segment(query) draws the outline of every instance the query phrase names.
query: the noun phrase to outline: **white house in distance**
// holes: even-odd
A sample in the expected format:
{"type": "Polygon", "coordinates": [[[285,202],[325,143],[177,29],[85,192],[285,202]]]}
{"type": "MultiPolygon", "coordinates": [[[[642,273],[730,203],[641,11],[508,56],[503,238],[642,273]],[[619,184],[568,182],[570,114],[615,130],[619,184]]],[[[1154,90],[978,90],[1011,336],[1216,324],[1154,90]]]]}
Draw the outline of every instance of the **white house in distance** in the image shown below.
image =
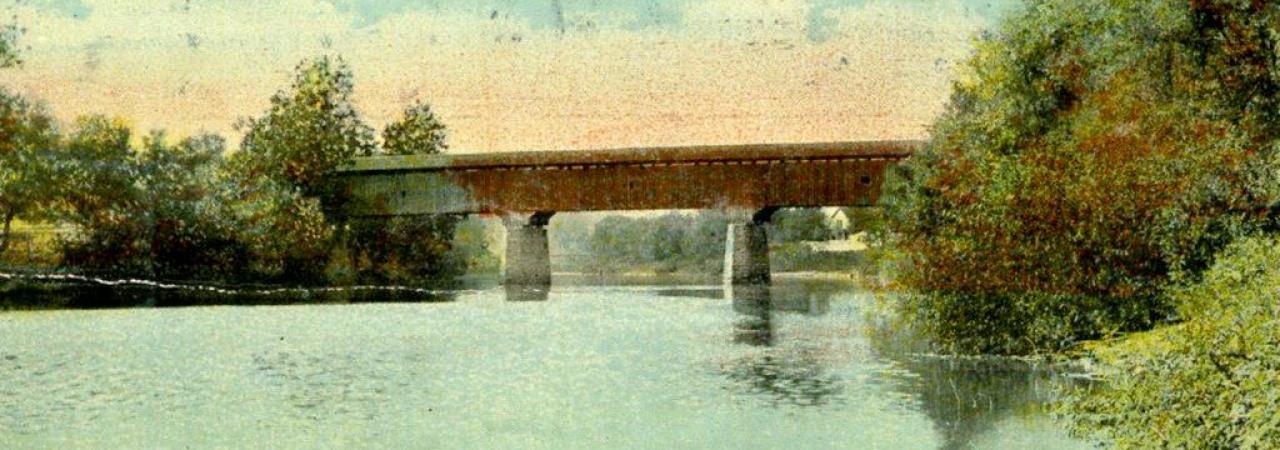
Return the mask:
{"type": "Polygon", "coordinates": [[[842,208],[834,207],[827,207],[822,209],[824,217],[824,223],[827,229],[832,231],[833,240],[842,240],[848,238],[851,230],[851,222],[847,215],[842,208]]]}
{"type": "Polygon", "coordinates": [[[812,250],[818,252],[854,252],[866,250],[867,246],[864,241],[865,232],[852,234],[852,223],[848,216],[842,208],[830,207],[822,209],[825,218],[824,221],[827,228],[833,231],[833,239],[822,242],[808,242],[804,244],[812,250]]]}

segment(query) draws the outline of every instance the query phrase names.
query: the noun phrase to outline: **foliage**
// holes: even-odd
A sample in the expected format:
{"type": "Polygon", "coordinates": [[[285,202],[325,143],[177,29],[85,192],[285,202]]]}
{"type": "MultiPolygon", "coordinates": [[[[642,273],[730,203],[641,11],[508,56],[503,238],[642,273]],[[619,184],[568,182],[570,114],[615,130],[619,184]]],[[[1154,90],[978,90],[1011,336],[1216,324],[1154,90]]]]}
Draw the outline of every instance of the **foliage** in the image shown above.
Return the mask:
{"type": "Polygon", "coordinates": [[[45,106],[28,100],[22,96],[0,87],[0,227],[0,255],[9,247],[13,221],[19,217],[28,218],[34,214],[38,215],[40,207],[48,204],[51,200],[47,186],[53,174],[53,161],[51,157],[59,139],[57,125],[45,106]]]}
{"type": "Polygon", "coordinates": [[[494,275],[499,274],[501,262],[492,249],[491,238],[488,228],[483,220],[473,217],[460,220],[455,228],[450,251],[445,257],[449,260],[449,264],[455,265],[455,270],[471,273],[478,273],[494,275]]]}
{"type": "Polygon", "coordinates": [[[770,241],[777,242],[825,241],[833,238],[835,234],[828,226],[826,216],[820,208],[791,208],[777,211],[773,216],[771,222],[773,226],[769,235],[770,241]]]}
{"type": "Polygon", "coordinates": [[[17,42],[24,30],[13,23],[12,24],[0,25],[0,69],[17,66],[22,63],[17,42]]]}
{"type": "Polygon", "coordinates": [[[620,216],[608,216],[596,223],[587,241],[586,249],[591,257],[595,269],[601,273],[628,268],[645,267],[664,273],[681,271],[699,273],[718,274],[723,260],[727,219],[721,212],[703,211],[692,216],[674,212],[655,217],[641,218],[632,218],[620,216]]]}
{"type": "Polygon", "coordinates": [[[900,169],[888,187],[887,206],[890,237],[912,264],[901,280],[918,296],[905,304],[908,314],[919,315],[942,346],[952,351],[1018,353],[1053,349],[1078,339],[1149,327],[1169,314],[1160,290],[1170,282],[1198,276],[1218,249],[1238,236],[1275,228],[1280,185],[1277,181],[1277,129],[1280,125],[1280,68],[1271,38],[1280,8],[1269,2],[1037,0],[1004,22],[998,31],[981,39],[973,56],[961,68],[947,112],[934,124],[931,142],[900,169]],[[1059,322],[1035,320],[1028,311],[1065,313],[1059,322]]]}
{"type": "Polygon", "coordinates": [[[96,115],[77,119],[59,157],[58,198],[61,204],[59,218],[78,229],[78,235],[64,245],[64,262],[70,265],[101,270],[131,271],[142,269],[136,265],[144,259],[143,238],[148,225],[140,219],[145,213],[146,200],[142,186],[134,181],[140,179],[141,172],[136,150],[130,145],[131,131],[122,121],[96,115]]]}
{"type": "Polygon", "coordinates": [[[1198,283],[1174,290],[1173,295],[1184,324],[1134,337],[1097,351],[1097,370],[1103,382],[1091,389],[1075,390],[1061,408],[1077,431],[1109,442],[1120,448],[1273,448],[1280,440],[1280,391],[1274,383],[1280,378],[1280,310],[1275,297],[1280,288],[1280,240],[1273,237],[1244,239],[1230,246],[1198,283]]]}
{"type": "Polygon", "coordinates": [[[386,126],[383,133],[383,150],[388,154],[396,155],[437,154],[448,148],[446,141],[447,137],[447,129],[439,120],[428,104],[417,102],[404,111],[402,119],[386,126]]]}
{"type": "Polygon", "coordinates": [[[225,141],[219,135],[205,134],[186,138],[174,145],[168,145],[164,132],[153,132],[145,141],[139,163],[146,208],[142,217],[135,218],[149,225],[146,241],[149,263],[155,275],[163,277],[206,278],[244,274],[248,251],[240,239],[240,230],[217,177],[224,163],[225,141]]]}
{"type": "Polygon", "coordinates": [[[372,129],[363,123],[352,102],[353,74],[343,59],[326,57],[302,61],[297,67],[294,82],[289,90],[277,92],[271,99],[271,106],[264,116],[242,120],[240,126],[246,133],[236,157],[242,160],[239,166],[245,179],[267,178],[298,188],[308,195],[318,195],[323,177],[356,156],[371,154],[375,147],[372,129]]]}
{"type": "Polygon", "coordinates": [[[358,269],[358,279],[364,282],[380,283],[393,282],[398,284],[442,281],[461,275],[466,269],[466,261],[456,261],[450,258],[452,247],[451,242],[458,220],[458,216],[438,215],[387,218],[364,218],[350,221],[351,242],[349,246],[354,256],[363,260],[351,264],[358,269]]]}
{"type": "MultiPolygon", "coordinates": [[[[136,148],[132,131],[123,121],[96,115],[78,118],[65,140],[59,138],[57,125],[43,106],[0,88],[0,218],[5,226],[0,238],[0,253],[9,242],[9,223],[19,218],[50,218],[76,230],[61,243],[62,262],[74,268],[171,278],[324,283],[338,230],[349,230],[354,268],[373,281],[437,280],[459,274],[477,254],[473,247],[453,252],[451,239],[459,217],[416,217],[333,225],[321,209],[322,200],[336,202],[324,189],[323,178],[355,156],[379,152],[399,155],[436,153],[445,148],[446,129],[428,105],[418,102],[406,109],[404,118],[385,128],[383,149],[377,148],[372,129],[363,123],[352,102],[352,72],[340,58],[320,57],[299,63],[291,88],[276,93],[263,116],[243,120],[239,125],[246,132],[239,151],[227,158],[225,141],[217,135],[198,135],[170,144],[162,131],[151,132],[136,148]]],[[[16,28],[0,32],[0,67],[17,61],[12,51],[16,28]]]]}
{"type": "Polygon", "coordinates": [[[235,227],[238,231],[238,241],[247,249],[247,271],[256,277],[279,282],[319,283],[324,281],[334,228],[325,219],[318,199],[304,196],[298,189],[273,180],[246,180],[233,165],[222,176],[227,181],[222,184],[235,227]]]}

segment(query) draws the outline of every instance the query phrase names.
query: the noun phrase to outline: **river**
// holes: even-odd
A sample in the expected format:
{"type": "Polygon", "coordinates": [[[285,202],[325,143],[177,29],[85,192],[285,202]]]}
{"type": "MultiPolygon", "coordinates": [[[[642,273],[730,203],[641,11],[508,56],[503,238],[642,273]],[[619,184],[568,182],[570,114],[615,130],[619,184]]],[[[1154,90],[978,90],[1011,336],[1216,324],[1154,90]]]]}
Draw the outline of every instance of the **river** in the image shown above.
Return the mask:
{"type": "Polygon", "coordinates": [[[0,312],[0,447],[7,448],[579,448],[712,448],[749,449],[892,448],[923,449],[996,448],[1076,449],[1090,447],[1067,436],[1044,412],[1043,403],[1067,377],[1015,361],[952,359],[905,351],[895,336],[868,325],[873,297],[840,280],[781,279],[767,292],[725,291],[716,286],[595,286],[562,282],[542,301],[511,301],[502,289],[482,289],[434,294],[425,302],[318,303],[293,305],[157,307],[0,312]]]}

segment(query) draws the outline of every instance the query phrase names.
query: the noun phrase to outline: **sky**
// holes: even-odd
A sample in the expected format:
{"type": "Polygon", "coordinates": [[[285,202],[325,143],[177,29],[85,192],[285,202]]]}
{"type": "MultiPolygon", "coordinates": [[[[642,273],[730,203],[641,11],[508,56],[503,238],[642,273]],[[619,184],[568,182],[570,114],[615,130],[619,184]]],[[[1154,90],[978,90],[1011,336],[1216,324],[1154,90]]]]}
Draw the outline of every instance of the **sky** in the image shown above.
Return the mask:
{"type": "Polygon", "coordinates": [[[450,130],[450,146],[459,152],[922,138],[944,106],[956,64],[970,53],[974,35],[1017,7],[1013,0],[271,0],[0,0],[25,31],[23,67],[0,71],[0,83],[46,101],[62,120],[96,112],[121,117],[140,130],[165,129],[178,137],[208,130],[238,141],[237,119],[262,114],[272,94],[288,86],[293,68],[306,57],[341,55],[354,69],[356,104],[369,124],[380,127],[417,99],[432,104],[450,130]]]}

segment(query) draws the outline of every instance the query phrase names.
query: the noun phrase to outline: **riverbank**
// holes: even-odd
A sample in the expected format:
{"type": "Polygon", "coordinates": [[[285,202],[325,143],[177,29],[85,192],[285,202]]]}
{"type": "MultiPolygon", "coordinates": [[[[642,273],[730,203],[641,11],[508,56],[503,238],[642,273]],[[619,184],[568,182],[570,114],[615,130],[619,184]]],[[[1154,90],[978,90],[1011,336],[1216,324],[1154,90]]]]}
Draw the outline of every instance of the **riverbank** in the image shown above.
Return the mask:
{"type": "Polygon", "coordinates": [[[0,310],[63,309],[106,309],[140,307],[166,307],[232,305],[263,305],[392,302],[434,302],[449,301],[458,294],[483,285],[478,281],[465,281],[447,289],[438,289],[404,286],[376,286],[366,285],[305,287],[278,285],[227,285],[161,281],[132,278],[110,278],[61,273],[0,273],[0,310]]]}

